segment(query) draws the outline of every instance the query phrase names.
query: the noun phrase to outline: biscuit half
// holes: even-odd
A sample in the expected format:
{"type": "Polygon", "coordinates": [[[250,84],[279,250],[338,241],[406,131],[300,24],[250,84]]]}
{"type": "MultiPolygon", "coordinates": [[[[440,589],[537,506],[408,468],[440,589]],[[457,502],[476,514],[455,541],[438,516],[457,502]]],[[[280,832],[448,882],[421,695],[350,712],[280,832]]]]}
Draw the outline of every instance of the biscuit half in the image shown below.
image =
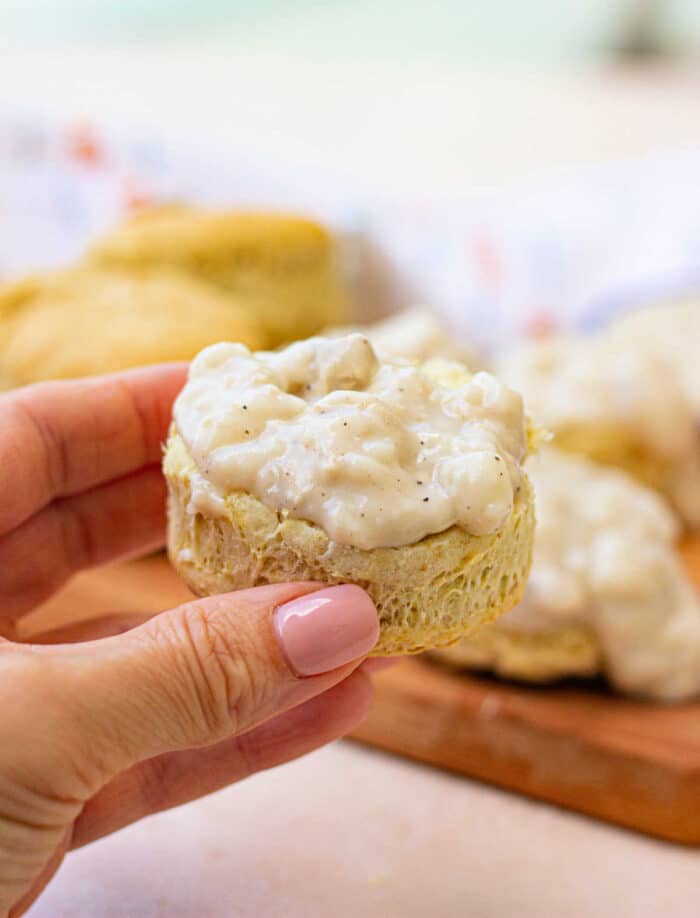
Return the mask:
{"type": "Polygon", "coordinates": [[[532,632],[510,629],[501,625],[496,628],[483,628],[467,640],[436,652],[433,657],[451,668],[488,671],[502,677],[530,683],[549,683],[572,677],[593,677],[604,670],[603,651],[593,630],[583,625],[572,625],[546,631],[532,632]]]}
{"type": "Polygon", "coordinates": [[[172,432],[166,449],[164,468],[169,490],[168,549],[171,561],[194,592],[203,596],[271,583],[309,579],[332,584],[354,582],[367,590],[379,611],[381,635],[372,655],[387,656],[412,653],[453,643],[515,606],[522,598],[531,562],[535,520],[532,488],[524,475],[521,495],[506,527],[492,534],[477,537],[456,526],[407,546],[364,550],[331,541],[320,526],[271,510],[249,493],[236,492],[226,495],[224,516],[213,519],[192,510],[190,476],[196,467],[179,434],[172,432]]]}

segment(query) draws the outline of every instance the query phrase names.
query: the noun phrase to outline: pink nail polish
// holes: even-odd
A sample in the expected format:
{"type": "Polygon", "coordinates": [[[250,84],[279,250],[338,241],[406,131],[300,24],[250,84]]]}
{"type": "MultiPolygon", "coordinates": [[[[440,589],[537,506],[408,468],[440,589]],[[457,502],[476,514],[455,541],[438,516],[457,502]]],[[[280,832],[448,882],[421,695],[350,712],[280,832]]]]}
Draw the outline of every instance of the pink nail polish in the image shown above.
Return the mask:
{"type": "Polygon", "coordinates": [[[365,591],[353,584],[332,587],[304,596],[280,606],[275,612],[275,627],[285,656],[292,669],[301,676],[308,676],[330,671],[367,654],[375,644],[379,635],[378,615],[373,603],[365,591]]]}

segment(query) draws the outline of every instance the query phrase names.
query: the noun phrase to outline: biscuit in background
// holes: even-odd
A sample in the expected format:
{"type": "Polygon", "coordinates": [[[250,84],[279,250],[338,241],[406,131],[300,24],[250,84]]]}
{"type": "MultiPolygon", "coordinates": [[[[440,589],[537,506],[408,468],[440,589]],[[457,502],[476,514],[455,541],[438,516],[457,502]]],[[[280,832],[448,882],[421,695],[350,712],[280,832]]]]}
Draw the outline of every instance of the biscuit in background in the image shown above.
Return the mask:
{"type": "Polygon", "coordinates": [[[94,264],[132,270],[156,266],[176,267],[210,283],[248,305],[253,317],[261,323],[267,335],[267,344],[272,347],[311,335],[328,325],[336,324],[346,318],[346,292],[340,271],[335,243],[331,235],[318,223],[300,216],[263,212],[215,211],[172,205],[146,211],[132,218],[95,243],[88,254],[88,261],[94,264]]]}
{"type": "Polygon", "coordinates": [[[680,527],[661,499],[623,473],[547,447],[527,465],[534,486],[537,521],[532,571],[522,604],[455,646],[434,653],[435,658],[457,668],[490,670],[502,676],[533,683],[547,683],[570,676],[603,675],[622,693],[668,701],[684,700],[700,694],[700,599],[684,569],[676,546],[680,527]]]}
{"type": "Polygon", "coordinates": [[[697,418],[700,422],[700,300],[663,304],[632,312],[620,319],[611,326],[611,334],[625,343],[670,362],[676,370],[687,397],[693,406],[697,418]]]}
{"type": "Polygon", "coordinates": [[[560,337],[522,344],[503,355],[497,365],[497,371],[504,381],[523,394],[527,410],[537,422],[554,434],[554,443],[559,449],[584,456],[596,462],[625,470],[640,482],[665,494],[689,526],[700,527],[700,440],[693,407],[686,395],[674,366],[663,358],[637,347],[635,343],[607,333],[578,337],[560,337]]]}
{"type": "Polygon", "coordinates": [[[201,348],[223,339],[258,347],[265,344],[265,332],[245,307],[237,305],[234,299],[176,269],[155,269],[136,272],[80,267],[72,270],[24,279],[0,289],[0,387],[9,388],[43,380],[80,377],[166,361],[191,359],[201,348]]]}
{"type": "Polygon", "coordinates": [[[483,360],[470,348],[458,341],[427,307],[415,306],[400,311],[379,321],[368,324],[340,327],[328,329],[323,333],[335,336],[356,332],[366,335],[380,358],[389,360],[404,359],[421,363],[434,358],[460,361],[473,372],[482,368],[483,360]]]}

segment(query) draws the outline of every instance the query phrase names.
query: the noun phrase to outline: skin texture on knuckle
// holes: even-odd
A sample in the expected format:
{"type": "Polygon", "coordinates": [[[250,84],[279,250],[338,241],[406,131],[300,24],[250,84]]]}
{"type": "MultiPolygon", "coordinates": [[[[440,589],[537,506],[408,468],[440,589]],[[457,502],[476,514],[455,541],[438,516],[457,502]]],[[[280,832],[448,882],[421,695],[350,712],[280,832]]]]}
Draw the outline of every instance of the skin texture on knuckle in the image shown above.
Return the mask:
{"type": "Polygon", "coordinates": [[[183,606],[163,618],[155,630],[169,643],[168,663],[178,682],[178,708],[188,721],[186,728],[193,743],[209,743],[238,732],[247,723],[262,704],[267,693],[265,661],[255,640],[251,640],[244,626],[238,628],[231,620],[230,602],[210,600],[205,604],[195,602],[183,606]]]}

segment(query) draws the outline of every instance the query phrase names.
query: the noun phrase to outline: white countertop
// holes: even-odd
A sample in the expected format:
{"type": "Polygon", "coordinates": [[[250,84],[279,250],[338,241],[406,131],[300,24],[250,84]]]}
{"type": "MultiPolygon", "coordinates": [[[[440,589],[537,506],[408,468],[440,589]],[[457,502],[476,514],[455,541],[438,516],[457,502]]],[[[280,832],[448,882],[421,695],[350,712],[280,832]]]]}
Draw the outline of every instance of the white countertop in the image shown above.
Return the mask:
{"type": "Polygon", "coordinates": [[[36,918],[93,918],[97,916],[164,916],[300,918],[331,915],[373,918],[452,918],[458,914],[478,918],[544,918],[612,918],[616,916],[687,918],[697,915],[700,898],[700,859],[697,853],[618,830],[471,781],[405,762],[343,741],[294,763],[255,777],[194,804],[151,818],[71,855],[31,914],[36,918]]]}
{"type": "MultiPolygon", "coordinates": [[[[696,853],[653,841],[481,785],[343,742],[184,808],[149,819],[70,856],[31,914],[48,918],[113,915],[282,916],[512,916],[692,916],[700,900],[700,860],[696,853]]],[[[0,111],[156,125],[221,147],[230,144],[267,156],[278,153],[289,163],[332,165],[349,178],[401,191],[460,194],[508,184],[568,166],[700,144],[699,77],[692,69],[663,68],[654,72],[617,71],[610,68],[545,73],[432,61],[384,62],[377,58],[286,49],[284,42],[251,38],[235,46],[215,37],[141,43],[128,49],[88,44],[39,48],[8,40],[0,58],[0,111]]]]}

